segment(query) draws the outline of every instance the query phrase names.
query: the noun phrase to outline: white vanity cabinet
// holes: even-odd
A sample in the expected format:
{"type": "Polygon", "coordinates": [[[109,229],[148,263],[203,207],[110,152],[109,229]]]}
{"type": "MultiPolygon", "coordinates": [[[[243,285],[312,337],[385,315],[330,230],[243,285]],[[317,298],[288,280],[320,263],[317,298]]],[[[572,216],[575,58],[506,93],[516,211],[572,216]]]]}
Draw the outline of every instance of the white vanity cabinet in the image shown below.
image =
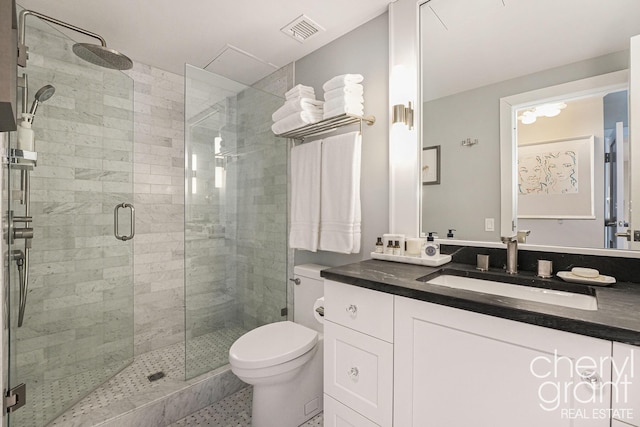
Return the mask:
{"type": "Polygon", "coordinates": [[[325,393],[324,422],[325,427],[340,426],[368,427],[377,426],[392,426],[393,378],[393,295],[378,292],[325,279],[324,291],[325,307],[324,338],[324,389],[325,393]]]}
{"type": "Polygon", "coordinates": [[[579,335],[396,296],[395,300],[394,353],[394,426],[442,427],[483,426],[502,427],[609,426],[611,363],[611,342],[579,335]]]}
{"type": "Polygon", "coordinates": [[[640,427],[640,347],[614,342],[613,347],[612,370],[612,413],[613,421],[612,426],[629,427],[629,425],[640,427]]]}

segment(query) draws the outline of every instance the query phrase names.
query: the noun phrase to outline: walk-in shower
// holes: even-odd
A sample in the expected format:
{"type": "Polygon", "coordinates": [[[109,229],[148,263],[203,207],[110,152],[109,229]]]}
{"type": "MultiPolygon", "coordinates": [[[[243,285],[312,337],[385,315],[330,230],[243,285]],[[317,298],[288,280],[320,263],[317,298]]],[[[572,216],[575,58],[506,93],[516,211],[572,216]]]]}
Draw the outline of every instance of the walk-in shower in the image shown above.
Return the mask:
{"type": "MultiPolygon", "coordinates": [[[[265,90],[245,86],[189,65],[184,77],[171,75],[150,66],[138,66],[128,75],[116,69],[96,67],[73,53],[76,42],[58,31],[56,22],[37,19],[26,19],[25,45],[29,45],[28,82],[37,95],[23,98],[22,107],[27,114],[33,109],[37,165],[32,165],[26,192],[20,162],[9,164],[3,188],[3,205],[14,219],[30,217],[31,221],[17,224],[31,230],[28,297],[22,327],[18,327],[20,271],[25,271],[23,240],[15,240],[7,246],[5,268],[10,287],[8,386],[27,384],[27,404],[9,416],[10,426],[31,427],[97,424],[110,419],[113,426],[140,425],[131,419],[157,420],[149,412],[163,399],[174,399],[158,411],[167,421],[171,411],[193,411],[243,386],[226,367],[228,348],[237,337],[253,327],[287,318],[287,143],[270,133],[271,114],[283,101],[265,90]],[[136,239],[117,239],[133,232],[129,202],[136,202],[136,239]],[[120,226],[121,230],[114,234],[114,209],[120,226]],[[179,97],[166,90],[180,85],[179,97]],[[139,78],[134,105],[134,77],[139,78]],[[25,198],[30,197],[30,210],[26,213],[25,198]],[[136,269],[134,275],[134,245],[136,241],[136,269]],[[140,407],[144,415],[133,415],[140,407]]],[[[16,133],[9,142],[15,149],[16,133]]]]}

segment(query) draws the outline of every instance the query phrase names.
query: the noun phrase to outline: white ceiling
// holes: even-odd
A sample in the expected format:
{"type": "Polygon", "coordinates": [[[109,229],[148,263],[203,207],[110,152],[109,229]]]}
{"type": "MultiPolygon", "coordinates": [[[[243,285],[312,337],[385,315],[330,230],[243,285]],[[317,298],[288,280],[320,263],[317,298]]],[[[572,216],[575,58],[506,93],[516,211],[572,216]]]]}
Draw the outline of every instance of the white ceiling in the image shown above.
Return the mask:
{"type": "Polygon", "coordinates": [[[628,49],[630,36],[640,33],[640,0],[432,0],[421,6],[423,73],[423,92],[425,101],[540,71],[622,50],[628,49]]]}
{"type": "MultiPolygon", "coordinates": [[[[125,54],[133,60],[183,75],[185,63],[205,68],[215,57],[220,56],[222,73],[229,73],[236,61],[242,64],[248,62],[257,73],[239,76],[246,84],[256,76],[264,75],[306,55],[386,11],[391,0],[230,0],[221,1],[201,0],[178,1],[174,0],[108,0],[98,1],[76,0],[17,0],[19,5],[96,33],[104,37],[109,47],[125,54]],[[282,33],[280,29],[303,14],[325,29],[301,43],[282,33]]],[[[79,41],[86,41],[81,35],[66,33],[79,41]]]]}

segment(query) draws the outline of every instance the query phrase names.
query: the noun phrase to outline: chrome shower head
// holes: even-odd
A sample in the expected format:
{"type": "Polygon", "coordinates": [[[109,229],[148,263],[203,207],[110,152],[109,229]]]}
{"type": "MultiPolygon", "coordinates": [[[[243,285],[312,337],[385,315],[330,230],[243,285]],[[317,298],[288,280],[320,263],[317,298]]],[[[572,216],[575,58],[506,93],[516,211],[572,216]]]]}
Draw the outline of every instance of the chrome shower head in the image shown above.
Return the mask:
{"type": "Polygon", "coordinates": [[[34,98],[35,98],[33,103],[29,114],[34,115],[40,102],[44,102],[51,98],[55,92],[55,87],[52,85],[45,85],[37,91],[34,98]]]}
{"type": "Polygon", "coordinates": [[[93,64],[106,68],[118,70],[127,70],[133,68],[133,61],[125,55],[117,51],[104,46],[88,43],[77,43],[73,45],[72,49],[75,54],[82,59],[93,64]]]}

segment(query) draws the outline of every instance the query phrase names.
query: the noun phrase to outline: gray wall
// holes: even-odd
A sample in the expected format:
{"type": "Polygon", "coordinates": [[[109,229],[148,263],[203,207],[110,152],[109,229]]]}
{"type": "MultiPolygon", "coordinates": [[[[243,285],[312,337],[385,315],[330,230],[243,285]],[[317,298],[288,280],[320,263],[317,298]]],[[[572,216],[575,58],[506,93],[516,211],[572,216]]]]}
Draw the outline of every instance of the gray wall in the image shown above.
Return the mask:
{"type": "Polygon", "coordinates": [[[361,253],[348,255],[320,251],[316,253],[300,250],[295,250],[295,264],[316,263],[331,266],[341,265],[369,258],[377,238],[388,230],[388,131],[388,46],[389,42],[388,29],[388,14],[384,13],[342,37],[308,55],[295,63],[295,84],[302,84],[314,87],[317,99],[323,99],[322,84],[334,76],[349,73],[358,73],[364,76],[365,115],[375,115],[376,121],[372,127],[364,126],[363,133],[361,186],[362,220],[361,253]]]}
{"type": "Polygon", "coordinates": [[[589,60],[521,77],[423,103],[424,135],[423,146],[441,145],[441,185],[422,186],[422,231],[437,231],[440,237],[444,237],[448,228],[457,229],[456,238],[471,240],[498,241],[500,232],[500,148],[499,98],[628,68],[628,52],[619,52],[589,60]],[[495,232],[484,232],[484,218],[495,218],[495,232]],[[471,147],[463,147],[460,142],[467,138],[478,139],[479,143],[471,147]]]}

